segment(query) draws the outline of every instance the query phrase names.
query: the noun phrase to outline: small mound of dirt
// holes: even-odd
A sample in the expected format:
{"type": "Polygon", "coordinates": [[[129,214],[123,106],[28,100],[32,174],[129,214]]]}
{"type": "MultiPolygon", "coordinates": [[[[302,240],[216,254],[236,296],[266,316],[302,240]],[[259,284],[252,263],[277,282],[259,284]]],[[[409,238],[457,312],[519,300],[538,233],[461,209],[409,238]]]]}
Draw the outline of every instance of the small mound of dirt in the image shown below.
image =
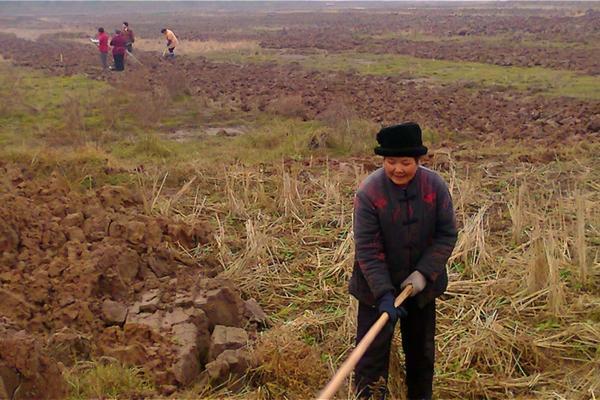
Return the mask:
{"type": "MultiPolygon", "coordinates": [[[[203,223],[189,224],[168,218],[144,215],[142,198],[125,187],[109,186],[85,193],[74,192],[57,174],[41,183],[25,170],[0,166],[0,240],[0,312],[14,323],[15,327],[46,342],[49,354],[64,365],[98,356],[109,356],[129,365],[142,366],[153,375],[157,384],[184,386],[195,381],[208,363],[215,360],[223,351],[247,347],[259,326],[266,323],[265,316],[255,302],[244,302],[237,291],[226,281],[210,277],[214,272],[177,250],[180,246],[189,249],[209,243],[210,231],[203,223]],[[244,331],[247,340],[239,346],[239,335],[230,340],[212,337],[217,326],[244,331]]],[[[212,380],[219,379],[213,369],[212,380]]]]}

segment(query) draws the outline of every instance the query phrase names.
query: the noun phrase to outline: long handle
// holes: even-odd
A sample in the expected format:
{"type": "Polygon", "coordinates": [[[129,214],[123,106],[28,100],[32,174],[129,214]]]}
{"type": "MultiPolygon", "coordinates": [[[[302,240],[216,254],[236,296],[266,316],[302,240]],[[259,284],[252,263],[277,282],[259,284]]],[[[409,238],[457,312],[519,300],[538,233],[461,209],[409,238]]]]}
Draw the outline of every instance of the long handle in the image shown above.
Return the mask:
{"type": "Polygon", "coordinates": [[[136,57],[128,50],[126,50],[127,55],[138,64],[143,66],[143,65],[140,60],[136,57]]]}
{"type": "MultiPolygon", "coordinates": [[[[379,318],[372,326],[367,333],[352,352],[348,358],[340,367],[336,373],[324,389],[320,393],[317,398],[319,400],[328,400],[332,398],[339,388],[345,379],[352,371],[373,341],[388,321],[389,317],[388,313],[383,313],[379,318]]],[[[412,285],[408,284],[395,300],[394,305],[398,307],[409,297],[412,291],[412,285]]]]}

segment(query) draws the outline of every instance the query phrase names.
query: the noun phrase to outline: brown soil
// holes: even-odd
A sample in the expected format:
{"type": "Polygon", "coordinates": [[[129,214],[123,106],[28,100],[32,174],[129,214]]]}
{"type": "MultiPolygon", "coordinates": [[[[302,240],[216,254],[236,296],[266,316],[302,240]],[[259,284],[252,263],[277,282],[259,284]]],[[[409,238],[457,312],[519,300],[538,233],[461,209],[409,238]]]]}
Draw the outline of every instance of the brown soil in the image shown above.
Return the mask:
{"type": "Polygon", "coordinates": [[[30,399],[52,399],[63,398],[67,393],[67,385],[56,362],[45,351],[39,341],[25,331],[17,328],[3,317],[0,321],[0,398],[13,400],[30,399]]]}
{"type": "Polygon", "coordinates": [[[547,68],[579,71],[594,75],[600,74],[600,48],[558,48],[526,45],[519,45],[518,41],[512,44],[508,43],[490,43],[483,40],[472,40],[459,42],[451,41],[413,41],[405,39],[357,39],[349,32],[341,34],[328,29],[318,30],[297,29],[283,34],[274,35],[260,42],[260,46],[267,48],[276,48],[309,49],[316,48],[331,51],[351,51],[380,54],[399,54],[428,59],[478,62],[506,66],[517,66],[528,67],[539,66],[547,68]]]}
{"type": "MultiPolygon", "coordinates": [[[[156,383],[166,385],[186,385],[193,381],[209,362],[217,360],[222,351],[240,348],[240,343],[220,342],[219,351],[208,356],[209,348],[214,345],[211,335],[217,325],[224,329],[247,329],[246,337],[253,338],[259,323],[265,322],[263,317],[257,319],[255,302],[249,308],[227,281],[214,278],[215,272],[209,260],[193,260],[178,251],[179,246],[188,249],[208,244],[212,235],[203,223],[185,223],[168,218],[145,215],[141,196],[124,187],[107,186],[84,194],[73,190],[56,174],[45,180],[34,178],[30,171],[0,165],[0,274],[0,311],[11,331],[22,331],[21,336],[0,334],[0,383],[5,384],[17,375],[21,386],[31,380],[31,395],[36,397],[49,369],[56,368],[56,360],[65,365],[92,357],[110,356],[128,365],[139,365],[151,373],[156,383]],[[40,354],[40,361],[22,362],[9,349],[23,345],[40,354]]],[[[242,358],[249,363],[247,355],[240,355],[226,366],[242,358]]],[[[220,379],[218,373],[210,378],[220,379]]]]}

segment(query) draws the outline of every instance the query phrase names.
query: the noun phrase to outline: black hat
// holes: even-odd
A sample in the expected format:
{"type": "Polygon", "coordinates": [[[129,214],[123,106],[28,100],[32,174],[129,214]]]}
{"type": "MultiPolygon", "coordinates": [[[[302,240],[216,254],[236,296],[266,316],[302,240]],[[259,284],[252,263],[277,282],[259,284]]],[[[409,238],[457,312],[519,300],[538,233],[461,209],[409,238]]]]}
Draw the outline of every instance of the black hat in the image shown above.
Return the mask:
{"type": "Polygon", "coordinates": [[[382,128],[378,133],[376,138],[379,146],[374,149],[376,155],[392,157],[415,157],[425,155],[428,150],[422,143],[422,135],[420,127],[417,123],[411,122],[401,124],[382,128]]]}

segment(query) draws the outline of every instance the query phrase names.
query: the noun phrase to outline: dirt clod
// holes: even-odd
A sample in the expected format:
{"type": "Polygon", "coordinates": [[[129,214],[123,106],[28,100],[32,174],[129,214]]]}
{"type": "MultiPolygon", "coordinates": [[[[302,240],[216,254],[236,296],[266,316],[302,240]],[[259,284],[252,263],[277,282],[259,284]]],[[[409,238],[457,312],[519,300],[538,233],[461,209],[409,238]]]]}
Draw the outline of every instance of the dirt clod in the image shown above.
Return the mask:
{"type": "Polygon", "coordinates": [[[209,351],[209,359],[214,360],[223,352],[226,350],[234,350],[245,346],[248,342],[248,335],[246,331],[240,328],[216,325],[211,338],[211,343],[209,351]]]}
{"type": "Polygon", "coordinates": [[[0,327],[0,393],[3,397],[15,400],[26,399],[50,399],[63,398],[67,393],[67,385],[56,362],[43,349],[42,345],[33,336],[22,330],[16,330],[3,324],[0,327]]]}

